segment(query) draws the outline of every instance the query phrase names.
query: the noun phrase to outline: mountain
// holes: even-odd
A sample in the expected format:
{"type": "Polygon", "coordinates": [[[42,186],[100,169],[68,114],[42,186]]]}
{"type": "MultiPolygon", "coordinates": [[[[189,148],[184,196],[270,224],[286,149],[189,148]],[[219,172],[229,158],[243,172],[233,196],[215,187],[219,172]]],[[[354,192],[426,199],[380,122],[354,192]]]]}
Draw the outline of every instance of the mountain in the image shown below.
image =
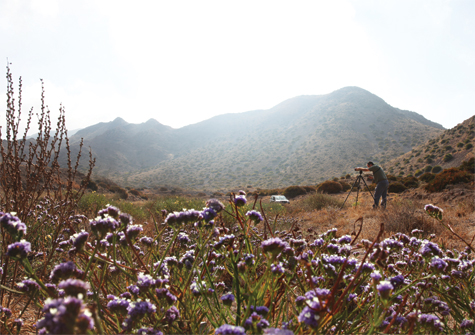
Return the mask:
{"type": "Polygon", "coordinates": [[[475,135],[475,116],[464,121],[453,128],[445,131],[436,137],[428,140],[422,145],[414,147],[411,151],[392,160],[388,164],[390,167],[389,172],[393,174],[402,176],[406,175],[420,175],[425,172],[430,172],[436,168],[434,172],[443,169],[459,166],[463,161],[467,161],[474,156],[475,135]]]}
{"type": "Polygon", "coordinates": [[[129,124],[120,119],[86,128],[74,135],[71,141],[78,141],[80,137],[84,138],[85,147],[90,147],[97,160],[95,173],[104,175],[120,183],[136,187],[165,185],[199,189],[227,190],[230,186],[245,185],[268,188],[300,184],[314,184],[324,179],[352,172],[355,166],[360,166],[370,159],[383,165],[390,160],[407,152],[442,133],[445,128],[415,113],[394,108],[372,93],[357,87],[346,87],[326,95],[310,95],[291,98],[270,109],[220,115],[204,121],[178,129],[173,129],[153,120],[140,124],[129,124]]]}

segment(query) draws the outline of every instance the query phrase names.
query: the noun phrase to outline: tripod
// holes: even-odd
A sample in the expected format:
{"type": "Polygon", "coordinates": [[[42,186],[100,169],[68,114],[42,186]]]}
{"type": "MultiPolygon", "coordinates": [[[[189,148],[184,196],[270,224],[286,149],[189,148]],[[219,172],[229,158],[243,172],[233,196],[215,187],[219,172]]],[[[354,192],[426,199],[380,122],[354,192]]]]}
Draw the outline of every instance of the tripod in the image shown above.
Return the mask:
{"type": "Polygon", "coordinates": [[[372,193],[369,189],[368,185],[366,183],[362,174],[363,171],[359,171],[359,175],[357,176],[356,180],[351,188],[349,193],[342,205],[340,209],[341,210],[344,206],[346,202],[354,187],[356,187],[356,193],[357,191],[355,207],[357,206],[359,193],[360,189],[360,183],[362,180],[367,189],[374,201],[374,197],[372,193]]]}

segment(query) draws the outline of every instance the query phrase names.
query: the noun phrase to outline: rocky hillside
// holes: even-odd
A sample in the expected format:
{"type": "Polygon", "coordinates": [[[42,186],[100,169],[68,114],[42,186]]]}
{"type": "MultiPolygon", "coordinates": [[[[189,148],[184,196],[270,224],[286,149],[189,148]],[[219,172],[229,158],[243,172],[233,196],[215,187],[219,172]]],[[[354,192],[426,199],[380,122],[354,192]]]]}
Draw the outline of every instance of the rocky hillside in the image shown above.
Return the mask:
{"type": "Polygon", "coordinates": [[[475,116],[472,117],[459,124],[455,127],[445,131],[436,137],[428,140],[423,144],[415,147],[409,152],[392,160],[388,164],[390,173],[401,176],[413,175],[418,176],[425,172],[437,172],[447,168],[460,166],[461,162],[474,157],[475,134],[475,116]]]}
{"type": "Polygon", "coordinates": [[[372,93],[357,87],[346,87],[327,95],[313,96],[300,96],[287,100],[268,110],[260,110],[234,114],[224,114],[199,123],[178,129],[173,129],[152,120],[142,124],[129,124],[120,119],[86,128],[73,136],[72,141],[77,141],[83,136],[86,147],[91,147],[97,161],[95,173],[105,176],[123,185],[144,186],[170,185],[193,189],[224,189],[237,185],[250,185],[269,188],[300,184],[315,184],[322,180],[347,173],[370,159],[384,165],[392,159],[409,151],[442,133],[444,128],[415,113],[394,108],[372,93]]]}

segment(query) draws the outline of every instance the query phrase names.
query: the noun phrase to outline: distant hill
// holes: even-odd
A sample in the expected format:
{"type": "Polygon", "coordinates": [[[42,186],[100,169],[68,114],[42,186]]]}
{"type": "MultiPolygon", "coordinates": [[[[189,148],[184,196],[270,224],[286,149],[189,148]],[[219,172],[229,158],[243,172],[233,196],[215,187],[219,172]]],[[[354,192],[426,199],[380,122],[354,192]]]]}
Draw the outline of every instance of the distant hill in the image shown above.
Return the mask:
{"type": "Polygon", "coordinates": [[[383,165],[444,132],[444,128],[416,113],[393,108],[376,95],[357,87],[346,87],[326,95],[312,96],[301,96],[289,99],[270,109],[222,115],[178,129],[173,129],[153,120],[140,124],[129,124],[121,119],[95,125],[81,130],[71,138],[72,143],[83,136],[86,147],[91,147],[97,161],[95,172],[122,184],[136,187],[165,186],[175,186],[194,189],[225,190],[237,185],[249,185],[266,188],[303,184],[314,184],[328,178],[352,172],[354,167],[362,165],[370,159],[383,165]]]}
{"type": "Polygon", "coordinates": [[[392,160],[388,164],[390,167],[389,173],[402,176],[413,175],[418,176],[425,172],[431,172],[435,167],[435,171],[442,169],[459,166],[462,162],[474,157],[475,135],[475,116],[464,121],[453,128],[445,131],[436,137],[426,141],[424,144],[414,147],[411,151],[392,160]]]}

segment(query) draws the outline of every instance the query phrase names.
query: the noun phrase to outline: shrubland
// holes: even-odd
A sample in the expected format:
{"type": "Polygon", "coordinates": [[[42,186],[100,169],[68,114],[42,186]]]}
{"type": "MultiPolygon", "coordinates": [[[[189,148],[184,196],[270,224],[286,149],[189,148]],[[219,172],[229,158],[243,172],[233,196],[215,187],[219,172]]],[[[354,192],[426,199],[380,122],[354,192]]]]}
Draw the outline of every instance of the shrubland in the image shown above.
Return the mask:
{"type": "MultiPolygon", "coordinates": [[[[87,174],[79,189],[73,189],[74,172],[65,179],[70,188],[61,188],[62,183],[38,183],[43,190],[24,207],[12,192],[3,191],[0,218],[2,261],[0,333],[103,334],[191,334],[247,334],[452,333],[474,332],[475,302],[473,227],[463,227],[464,222],[474,216],[473,202],[460,202],[455,206],[437,206],[392,195],[385,211],[367,211],[372,200],[364,189],[358,202],[341,200],[344,193],[333,195],[313,191],[315,187],[291,189],[296,196],[290,205],[270,204],[255,191],[252,196],[243,191],[231,192],[227,197],[208,199],[202,197],[162,196],[140,201],[128,201],[126,197],[92,192],[84,194],[84,188],[91,184],[87,174]]],[[[2,180],[6,180],[7,160],[2,159],[2,180]]],[[[40,180],[57,165],[53,164],[36,177],[40,180]]],[[[2,147],[14,146],[14,137],[9,137],[2,147]]],[[[444,178],[448,186],[456,179],[444,178]]],[[[402,183],[396,176],[394,182],[402,183]]]]}

